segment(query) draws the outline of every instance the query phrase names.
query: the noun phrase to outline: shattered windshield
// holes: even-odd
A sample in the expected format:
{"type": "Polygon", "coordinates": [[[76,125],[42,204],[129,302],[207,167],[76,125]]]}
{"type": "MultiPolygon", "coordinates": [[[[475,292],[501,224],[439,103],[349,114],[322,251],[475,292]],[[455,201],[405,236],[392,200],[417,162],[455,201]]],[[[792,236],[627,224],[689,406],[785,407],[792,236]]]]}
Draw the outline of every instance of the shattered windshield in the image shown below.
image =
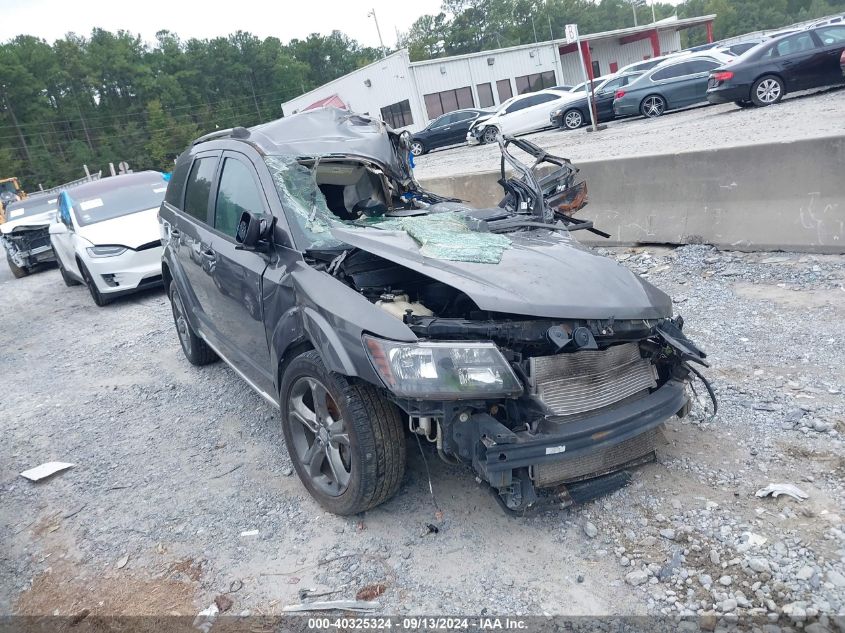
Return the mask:
{"type": "Polygon", "coordinates": [[[330,209],[325,195],[317,183],[313,169],[301,164],[296,158],[289,156],[266,156],[265,160],[292,228],[296,233],[296,241],[301,250],[329,250],[343,248],[345,243],[333,237],[331,230],[335,227],[403,231],[420,245],[420,253],[425,256],[445,260],[487,263],[498,263],[512,241],[504,235],[478,232],[472,229],[465,214],[456,212],[427,213],[410,217],[392,217],[388,214],[359,214],[355,219],[342,220],[330,209]]]}
{"type": "Polygon", "coordinates": [[[272,177],[283,207],[288,213],[287,217],[299,235],[302,250],[321,249],[329,249],[341,247],[343,243],[332,236],[330,230],[332,226],[341,226],[345,224],[328,209],[326,199],[317,184],[311,169],[299,163],[295,158],[287,156],[266,156],[265,160],[272,177]]]}

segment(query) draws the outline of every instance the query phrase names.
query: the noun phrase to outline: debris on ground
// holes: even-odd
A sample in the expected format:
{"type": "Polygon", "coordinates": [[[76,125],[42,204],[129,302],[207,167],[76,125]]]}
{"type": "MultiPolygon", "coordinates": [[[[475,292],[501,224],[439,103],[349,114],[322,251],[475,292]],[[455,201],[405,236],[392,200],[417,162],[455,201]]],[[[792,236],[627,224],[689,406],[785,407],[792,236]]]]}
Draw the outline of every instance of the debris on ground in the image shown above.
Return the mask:
{"type": "Polygon", "coordinates": [[[219,613],[217,605],[213,602],[209,607],[199,612],[193,621],[192,627],[204,633],[209,633],[215,622],[219,613]]]}
{"type": "Polygon", "coordinates": [[[375,583],[377,584],[367,585],[359,590],[356,595],[356,599],[360,601],[371,601],[384,594],[387,588],[387,585],[383,583],[375,583]]]}
{"type": "Polygon", "coordinates": [[[286,612],[324,611],[331,610],[337,610],[363,612],[376,610],[380,608],[380,603],[376,601],[342,600],[337,600],[333,601],[319,601],[311,603],[303,603],[284,606],[282,610],[286,612]]]}
{"type": "Polygon", "coordinates": [[[19,474],[28,480],[35,482],[41,481],[69,468],[73,467],[74,463],[56,462],[47,462],[19,474]]]}
{"type": "Polygon", "coordinates": [[[120,558],[115,564],[115,568],[121,569],[126,566],[129,560],[129,554],[126,554],[120,558]]]}
{"type": "Polygon", "coordinates": [[[756,491],[756,497],[762,497],[771,496],[776,498],[781,495],[786,495],[794,498],[800,501],[807,499],[809,495],[793,484],[783,483],[778,483],[774,484],[770,484],[767,486],[756,491]]]}
{"type": "Polygon", "coordinates": [[[230,597],[225,594],[221,594],[214,598],[214,603],[217,607],[220,613],[225,612],[229,610],[233,605],[234,601],[230,597]]]}

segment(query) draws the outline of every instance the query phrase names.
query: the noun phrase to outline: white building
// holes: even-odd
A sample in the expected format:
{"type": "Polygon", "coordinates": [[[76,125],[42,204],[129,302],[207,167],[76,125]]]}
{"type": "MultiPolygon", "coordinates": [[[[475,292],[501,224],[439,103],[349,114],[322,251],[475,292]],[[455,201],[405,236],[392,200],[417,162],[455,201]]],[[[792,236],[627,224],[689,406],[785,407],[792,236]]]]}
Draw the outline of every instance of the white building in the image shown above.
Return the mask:
{"type": "MultiPolygon", "coordinates": [[[[381,117],[394,128],[419,131],[432,119],[446,112],[468,107],[489,107],[497,105],[514,95],[563,84],[575,84],[583,81],[577,45],[556,40],[411,63],[406,49],[399,51],[282,104],[283,114],[287,116],[303,110],[330,105],[344,106],[354,111],[381,117]]],[[[697,26],[704,26],[711,42],[714,14],[695,18],[663,20],[653,24],[581,36],[581,46],[587,73],[592,77],[609,74],[630,63],[680,50],[680,31],[697,26]]]]}

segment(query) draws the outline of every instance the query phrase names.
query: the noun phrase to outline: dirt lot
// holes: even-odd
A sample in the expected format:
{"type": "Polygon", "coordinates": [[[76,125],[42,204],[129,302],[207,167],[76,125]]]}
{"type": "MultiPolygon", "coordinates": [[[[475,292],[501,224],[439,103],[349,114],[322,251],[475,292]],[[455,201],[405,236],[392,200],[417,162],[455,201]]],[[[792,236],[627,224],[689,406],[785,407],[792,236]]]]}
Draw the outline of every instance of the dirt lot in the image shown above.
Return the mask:
{"type": "MultiPolygon", "coordinates": [[[[669,113],[657,119],[632,118],[608,123],[607,129],[594,134],[585,128],[575,131],[550,130],[525,136],[550,152],[578,161],[660,154],[724,147],[739,143],[748,144],[798,140],[816,136],[845,135],[845,88],[834,88],[788,96],[780,104],[766,108],[743,110],[734,105],[701,106],[669,113]]],[[[500,154],[496,145],[465,146],[439,150],[416,159],[415,174],[419,179],[499,169],[500,154]]]]}
{"type": "Polygon", "coordinates": [[[321,511],[292,474],[276,413],[221,363],[198,369],[182,358],[165,295],[155,290],[97,309],[83,288],[65,288],[56,269],[13,281],[5,268],[0,273],[0,309],[5,316],[0,335],[0,373],[4,378],[0,426],[0,614],[195,614],[227,591],[235,614],[276,614],[305,588],[339,592],[329,598],[353,598],[362,587],[382,582],[381,612],[388,614],[704,614],[707,622],[749,614],[786,621],[845,613],[845,450],[845,377],[840,329],[845,313],[845,258],[784,254],[727,254],[698,245],[675,250],[615,250],[610,254],[672,293],[693,337],[710,353],[712,378],[722,407],[714,420],[695,415],[668,423],[657,461],[638,470],[630,487],[586,506],[523,519],[508,518],[467,469],[445,465],[426,447],[435,498],[430,495],[423,460],[414,442],[409,443],[409,468],[402,490],[392,501],[362,516],[341,519],[321,511]],[[75,463],[75,467],[37,485],[18,476],[21,471],[52,459],[75,463]],[[755,491],[771,482],[797,484],[809,497],[806,501],[754,497],[755,491]]]}

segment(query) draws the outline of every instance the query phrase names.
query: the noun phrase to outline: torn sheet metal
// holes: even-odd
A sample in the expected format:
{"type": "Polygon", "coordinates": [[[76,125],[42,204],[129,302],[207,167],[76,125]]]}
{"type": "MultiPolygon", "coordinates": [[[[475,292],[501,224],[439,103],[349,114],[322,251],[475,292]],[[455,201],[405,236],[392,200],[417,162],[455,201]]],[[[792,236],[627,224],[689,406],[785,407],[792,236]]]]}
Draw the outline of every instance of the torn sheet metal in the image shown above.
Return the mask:
{"type": "Polygon", "coordinates": [[[57,462],[48,462],[20,473],[20,475],[34,482],[40,481],[69,468],[75,465],[71,463],[57,462]]]}
{"type": "Polygon", "coordinates": [[[781,495],[786,495],[794,498],[799,501],[802,501],[810,497],[809,495],[793,484],[785,483],[773,483],[756,491],[755,495],[758,497],[764,497],[768,496],[777,497],[781,495]]]}
{"type": "Polygon", "coordinates": [[[511,245],[511,239],[501,234],[475,232],[469,226],[465,215],[457,213],[441,213],[414,217],[393,218],[371,224],[379,229],[404,231],[421,245],[420,253],[427,257],[445,260],[496,264],[500,262],[504,252],[511,245]]]}

